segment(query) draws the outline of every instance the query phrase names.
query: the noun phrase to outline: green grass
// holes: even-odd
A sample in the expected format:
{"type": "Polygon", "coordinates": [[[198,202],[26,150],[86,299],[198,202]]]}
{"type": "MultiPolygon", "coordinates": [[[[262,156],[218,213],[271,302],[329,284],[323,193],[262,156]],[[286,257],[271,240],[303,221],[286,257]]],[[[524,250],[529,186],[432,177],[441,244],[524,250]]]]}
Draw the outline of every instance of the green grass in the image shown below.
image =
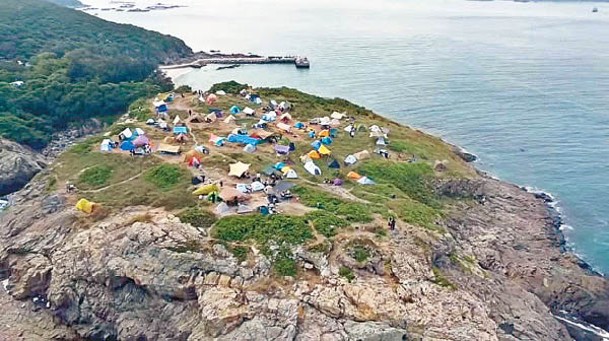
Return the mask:
{"type": "Polygon", "coordinates": [[[442,216],[442,211],[438,209],[434,208],[408,198],[404,199],[400,199],[388,201],[387,206],[402,220],[410,224],[427,228],[433,230],[441,230],[440,226],[436,224],[436,221],[440,220],[442,216]]]}
{"type": "Polygon", "coordinates": [[[242,262],[246,260],[249,252],[249,248],[242,246],[231,246],[227,248],[238,260],[242,262]]]}
{"type": "Polygon", "coordinates": [[[362,263],[366,262],[369,258],[370,257],[370,253],[368,249],[364,246],[360,245],[354,245],[351,251],[353,256],[353,257],[357,262],[362,263]]]}
{"type": "Polygon", "coordinates": [[[329,212],[320,210],[318,211],[314,211],[306,214],[305,219],[313,223],[314,226],[317,231],[318,232],[328,238],[330,238],[336,235],[338,230],[350,225],[348,221],[329,212]]]}
{"type": "Polygon", "coordinates": [[[264,217],[257,215],[246,215],[244,216],[231,216],[220,219],[215,225],[212,231],[212,235],[216,238],[229,242],[253,240],[260,245],[266,245],[268,242],[273,241],[280,245],[286,243],[294,245],[303,243],[313,237],[311,229],[302,217],[275,215],[264,217]]]}
{"type": "Polygon", "coordinates": [[[178,166],[166,164],[161,164],[147,171],[144,177],[146,181],[150,183],[163,190],[167,190],[171,188],[180,183],[183,179],[184,173],[180,167],[178,166]]]}
{"type": "Polygon", "coordinates": [[[350,283],[355,279],[355,275],[350,267],[342,266],[339,268],[339,275],[344,278],[348,280],[349,284],[350,283]]]}
{"type": "Polygon", "coordinates": [[[290,250],[282,246],[274,258],[272,267],[275,274],[279,276],[289,276],[294,277],[297,275],[298,271],[297,265],[290,250]]]}
{"type": "Polygon", "coordinates": [[[148,119],[154,117],[150,104],[145,98],[137,100],[130,105],[128,110],[129,116],[138,120],[144,122],[148,119]]]}
{"type": "Polygon", "coordinates": [[[183,212],[178,216],[181,222],[190,224],[195,227],[206,228],[210,227],[217,221],[216,217],[213,213],[196,208],[190,208],[183,212]]]}
{"type": "Polygon", "coordinates": [[[78,186],[82,188],[84,184],[89,188],[99,188],[105,186],[111,178],[113,170],[112,168],[106,165],[98,165],[87,169],[81,173],[78,179],[78,186]]]}
{"type": "Polygon", "coordinates": [[[445,277],[441,270],[437,267],[434,266],[432,269],[433,275],[434,273],[434,278],[433,282],[438,285],[452,290],[456,289],[456,287],[449,279],[445,277]]]}

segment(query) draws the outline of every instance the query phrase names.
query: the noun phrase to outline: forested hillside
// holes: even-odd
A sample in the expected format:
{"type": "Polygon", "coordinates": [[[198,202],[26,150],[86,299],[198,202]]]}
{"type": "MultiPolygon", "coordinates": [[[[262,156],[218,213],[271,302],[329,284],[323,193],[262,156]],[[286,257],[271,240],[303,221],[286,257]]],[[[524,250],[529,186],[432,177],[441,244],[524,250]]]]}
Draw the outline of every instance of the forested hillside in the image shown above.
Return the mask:
{"type": "Polygon", "coordinates": [[[41,148],[47,143],[51,132],[66,127],[69,123],[92,117],[112,115],[122,112],[135,98],[152,94],[168,86],[167,82],[154,73],[157,65],[161,62],[192,54],[190,48],[179,39],[132,26],[112,23],[78,11],[53,4],[43,0],[3,0],[0,9],[0,33],[3,38],[0,44],[0,135],[36,148],[41,148]]]}

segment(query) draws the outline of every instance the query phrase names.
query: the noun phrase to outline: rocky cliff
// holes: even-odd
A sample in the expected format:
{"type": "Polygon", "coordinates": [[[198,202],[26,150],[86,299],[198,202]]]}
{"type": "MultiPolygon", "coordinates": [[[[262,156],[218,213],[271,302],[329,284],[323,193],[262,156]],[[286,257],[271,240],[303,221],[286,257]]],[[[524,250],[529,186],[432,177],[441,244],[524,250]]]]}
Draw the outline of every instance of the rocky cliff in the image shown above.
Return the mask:
{"type": "Polygon", "coordinates": [[[0,138],[0,195],[5,195],[11,193],[20,189],[29,182],[32,177],[46,167],[46,163],[43,157],[38,153],[28,148],[8,140],[0,138]]]}
{"type": "Polygon", "coordinates": [[[240,262],[209,234],[209,230],[196,228],[159,209],[138,206],[126,208],[118,215],[85,222],[80,214],[66,204],[67,198],[57,194],[44,194],[45,183],[32,183],[17,195],[17,205],[1,218],[0,273],[5,289],[0,295],[4,304],[2,336],[15,340],[78,339],[77,336],[98,340],[397,340],[435,339],[440,340],[569,340],[567,330],[552,316],[551,311],[567,311],[609,329],[609,288],[607,281],[582,269],[573,256],[560,250],[560,238],[543,201],[515,186],[484,178],[472,187],[487,200],[456,205],[446,222],[446,231],[440,239],[433,240],[416,228],[402,223],[388,238],[378,239],[372,232],[358,231],[349,236],[338,236],[326,251],[318,252],[300,248],[295,251],[298,263],[306,273],[299,278],[271,279],[269,259],[256,251],[250,261],[240,262]],[[377,254],[357,267],[355,279],[350,282],[339,276],[340,265],[357,263],[341,247],[353,238],[373,244],[377,254]],[[201,241],[197,250],[183,247],[193,240],[201,241]],[[457,258],[455,254],[470,254],[472,258],[457,258]]]}

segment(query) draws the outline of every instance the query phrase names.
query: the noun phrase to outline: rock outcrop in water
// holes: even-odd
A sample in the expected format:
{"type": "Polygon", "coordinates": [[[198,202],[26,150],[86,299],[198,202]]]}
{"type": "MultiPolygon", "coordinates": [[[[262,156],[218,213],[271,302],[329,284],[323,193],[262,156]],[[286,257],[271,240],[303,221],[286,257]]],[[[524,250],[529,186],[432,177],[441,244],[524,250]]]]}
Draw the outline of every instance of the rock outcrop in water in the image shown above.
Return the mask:
{"type": "Polygon", "coordinates": [[[357,270],[358,277],[351,283],[338,275],[341,264],[353,262],[341,246],[348,239],[337,238],[328,253],[296,249],[299,263],[307,273],[299,279],[270,280],[270,263],[260,252],[249,262],[240,262],[219,243],[207,235],[209,231],[184,224],[163,210],[144,207],[127,207],[118,215],[83,224],[82,218],[60,194],[44,194],[45,183],[34,182],[16,196],[17,204],[0,219],[3,228],[0,240],[0,276],[7,290],[0,293],[4,308],[0,322],[11,327],[1,330],[0,336],[13,336],[12,340],[77,339],[76,335],[95,340],[264,340],[406,340],[429,339],[469,340],[568,340],[569,336],[564,326],[552,316],[551,311],[565,310],[609,330],[609,287],[606,280],[580,268],[572,255],[560,251],[557,233],[543,201],[515,186],[487,178],[462,186],[462,195],[474,188],[487,199],[483,202],[464,202],[454,206],[445,224],[447,231],[440,240],[433,240],[405,223],[386,239],[379,240],[367,231],[356,232],[356,237],[374,244],[378,253],[357,270]],[[201,240],[200,247],[194,250],[184,246],[193,240],[201,240]],[[464,259],[453,255],[466,253],[473,257],[464,259]],[[35,322],[36,328],[24,328],[35,322]]]}
{"type": "Polygon", "coordinates": [[[32,177],[46,167],[45,159],[38,153],[30,149],[8,140],[0,138],[0,195],[5,195],[11,193],[20,189],[29,182],[32,177]]]}

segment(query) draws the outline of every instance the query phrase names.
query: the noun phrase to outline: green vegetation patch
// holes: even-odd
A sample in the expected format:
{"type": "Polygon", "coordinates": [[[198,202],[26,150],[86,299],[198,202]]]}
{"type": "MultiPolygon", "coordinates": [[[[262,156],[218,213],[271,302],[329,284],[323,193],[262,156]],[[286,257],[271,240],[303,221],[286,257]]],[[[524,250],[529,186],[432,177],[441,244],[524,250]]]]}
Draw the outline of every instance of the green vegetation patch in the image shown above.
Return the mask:
{"type": "Polygon", "coordinates": [[[145,180],[163,190],[169,189],[173,187],[182,181],[185,176],[183,170],[179,166],[166,164],[162,164],[155,167],[146,172],[145,176],[145,180]]]}
{"type": "Polygon", "coordinates": [[[348,221],[327,211],[315,211],[306,214],[305,219],[313,223],[316,230],[321,234],[328,238],[330,238],[336,235],[338,229],[343,228],[350,225],[348,221]]]}
{"type": "Polygon", "coordinates": [[[238,260],[242,262],[246,260],[250,249],[244,246],[228,246],[228,251],[232,253],[238,260]]]}
{"type": "Polygon", "coordinates": [[[354,274],[353,270],[348,267],[345,266],[341,266],[339,269],[339,275],[344,278],[348,280],[348,282],[352,282],[355,278],[355,274],[354,274]]]}
{"type": "Polygon", "coordinates": [[[237,82],[233,80],[229,81],[215,84],[211,87],[209,91],[212,93],[214,93],[218,91],[224,91],[229,94],[239,94],[240,91],[249,87],[247,84],[242,84],[237,82]]]}
{"type": "Polygon", "coordinates": [[[81,188],[83,183],[93,188],[98,188],[103,186],[107,184],[112,175],[113,169],[106,165],[98,165],[87,169],[82,172],[79,177],[78,183],[81,188]]]}
{"type": "Polygon", "coordinates": [[[247,215],[245,216],[231,216],[220,219],[215,225],[212,234],[214,237],[228,242],[252,240],[261,245],[266,245],[268,242],[273,241],[280,245],[285,242],[292,245],[301,244],[308,240],[313,238],[312,230],[303,217],[276,215],[264,217],[257,215],[247,215]]]}
{"type": "Polygon", "coordinates": [[[213,213],[197,208],[189,208],[178,216],[181,222],[190,224],[195,227],[206,228],[210,227],[217,221],[216,217],[213,213]]]}
{"type": "Polygon", "coordinates": [[[439,268],[434,266],[432,269],[433,275],[434,273],[434,278],[433,282],[438,285],[447,288],[454,290],[457,287],[447,278],[445,276],[439,268]]]}
{"type": "Polygon", "coordinates": [[[398,199],[387,202],[387,206],[402,220],[410,224],[427,228],[433,230],[441,230],[440,226],[436,223],[442,216],[442,211],[438,209],[431,207],[416,201],[409,198],[404,199],[398,199]]]}
{"type": "Polygon", "coordinates": [[[297,275],[298,271],[297,265],[292,253],[287,247],[281,247],[273,259],[273,265],[272,267],[275,274],[279,276],[289,276],[294,277],[297,275]]]}

